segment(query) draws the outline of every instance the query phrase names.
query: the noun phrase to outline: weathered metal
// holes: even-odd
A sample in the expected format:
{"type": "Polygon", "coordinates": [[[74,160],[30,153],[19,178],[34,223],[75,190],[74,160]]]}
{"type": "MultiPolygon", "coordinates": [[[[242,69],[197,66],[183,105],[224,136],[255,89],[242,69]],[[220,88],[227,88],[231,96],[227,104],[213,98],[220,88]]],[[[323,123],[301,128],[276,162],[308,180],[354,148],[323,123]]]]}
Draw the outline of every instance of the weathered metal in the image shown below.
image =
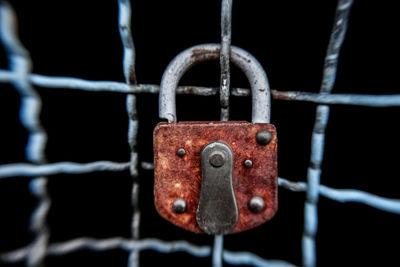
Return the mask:
{"type": "MultiPolygon", "coordinates": [[[[159,108],[159,117],[168,120],[168,122],[177,122],[176,111],[176,102],[175,93],[180,79],[189,68],[201,62],[218,59],[220,54],[220,45],[216,44],[202,44],[186,49],[175,57],[168,66],[163,75],[160,87],[159,108]]],[[[231,61],[242,70],[248,79],[251,86],[252,96],[252,123],[270,123],[270,92],[268,80],[265,72],[260,63],[250,54],[246,51],[238,47],[231,46],[231,61]]]]}
{"type": "Polygon", "coordinates": [[[220,80],[220,102],[221,108],[220,121],[227,121],[229,118],[229,106],[230,84],[230,56],[231,46],[232,24],[232,5],[233,0],[222,0],[221,7],[221,38],[220,61],[220,67],[221,71],[220,80]]]}
{"type": "MultiPolygon", "coordinates": [[[[276,132],[274,126],[270,124],[270,91],[267,76],[260,63],[245,50],[232,46],[230,50],[231,59],[245,74],[249,80],[252,92],[252,123],[244,122],[193,122],[177,123],[175,96],[179,80],[190,67],[200,62],[217,59],[223,52],[218,44],[204,44],[189,48],[177,55],[168,66],[163,75],[160,88],[159,105],[159,117],[165,119],[169,122],[157,125],[154,134],[155,180],[155,201],[157,209],[163,217],[179,226],[192,231],[218,235],[241,231],[252,228],[271,218],[277,210],[277,191],[276,132]],[[173,203],[177,199],[184,199],[187,204],[187,211],[181,214],[171,212],[173,203]],[[215,142],[221,144],[220,151],[214,151],[210,155],[205,152],[209,144],[215,142]],[[250,201],[256,197],[262,209],[256,207],[252,213],[250,201]],[[223,144],[226,144],[233,154],[229,155],[223,144]],[[185,152],[177,155],[176,150],[185,152]],[[233,160],[233,169],[226,167],[232,165],[233,160]]],[[[222,95],[221,100],[226,100],[222,95]]]]}
{"type": "Polygon", "coordinates": [[[198,225],[196,218],[202,181],[201,160],[201,152],[204,146],[213,141],[222,141],[231,146],[234,156],[232,182],[237,204],[239,215],[238,221],[231,233],[237,233],[257,226],[272,218],[277,209],[277,138],[275,126],[268,124],[254,124],[243,121],[229,121],[227,122],[194,122],[162,123],[158,124],[154,131],[155,204],[157,210],[161,216],[178,226],[197,233],[205,232],[198,225]],[[256,214],[249,209],[250,200],[254,197],[261,197],[265,204],[265,209],[256,214]],[[267,130],[272,134],[271,142],[265,146],[257,144],[256,135],[261,130],[267,130]],[[173,212],[173,202],[180,198],[187,202],[187,211],[180,214],[173,212]],[[181,147],[187,152],[183,157],[179,157],[176,152],[181,147]],[[246,168],[242,163],[249,159],[253,164],[251,168],[246,168]]]}

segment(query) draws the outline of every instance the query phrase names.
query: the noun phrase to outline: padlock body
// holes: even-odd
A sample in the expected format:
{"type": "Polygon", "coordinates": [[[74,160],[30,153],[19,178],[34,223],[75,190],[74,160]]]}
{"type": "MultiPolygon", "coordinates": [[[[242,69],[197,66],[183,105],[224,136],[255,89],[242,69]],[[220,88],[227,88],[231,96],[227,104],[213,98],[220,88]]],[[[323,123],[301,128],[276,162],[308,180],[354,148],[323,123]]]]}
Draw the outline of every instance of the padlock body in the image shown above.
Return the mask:
{"type": "Polygon", "coordinates": [[[233,187],[239,214],[237,223],[231,233],[236,233],[253,228],[267,221],[273,217],[278,207],[277,198],[277,136],[275,127],[271,124],[255,124],[244,121],[235,121],[219,122],[197,122],[159,123],[154,130],[154,158],[155,180],[154,188],[156,209],[162,217],[176,225],[193,232],[203,233],[196,221],[196,214],[198,206],[202,180],[201,159],[201,153],[204,146],[213,141],[222,141],[230,146],[234,154],[233,173],[232,177],[233,187]],[[261,197],[266,207],[258,213],[252,212],[249,208],[250,200],[254,197],[261,197]],[[271,141],[266,145],[261,145],[257,142],[256,135],[260,130],[266,130],[272,134],[271,141]],[[176,213],[173,209],[173,202],[178,199],[185,199],[187,206],[184,213],[176,213]],[[252,166],[245,166],[245,160],[251,160],[252,166]],[[178,153],[178,149],[183,149],[185,153],[178,153]]]}

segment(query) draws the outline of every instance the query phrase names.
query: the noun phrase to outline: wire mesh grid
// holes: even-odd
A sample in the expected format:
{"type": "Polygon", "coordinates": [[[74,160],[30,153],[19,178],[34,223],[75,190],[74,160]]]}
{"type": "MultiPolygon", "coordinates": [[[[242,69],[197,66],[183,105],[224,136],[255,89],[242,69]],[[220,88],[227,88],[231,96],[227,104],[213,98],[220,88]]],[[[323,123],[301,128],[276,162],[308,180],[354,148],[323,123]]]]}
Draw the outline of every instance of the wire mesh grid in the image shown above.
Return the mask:
{"type": "MultiPolygon", "coordinates": [[[[29,53],[19,40],[17,33],[17,18],[11,6],[6,2],[1,2],[0,17],[0,37],[9,61],[9,70],[0,70],[0,81],[12,84],[20,95],[20,121],[29,134],[26,146],[26,159],[31,163],[14,163],[0,166],[0,178],[30,177],[30,193],[38,199],[38,204],[31,216],[31,229],[34,234],[34,240],[28,246],[0,255],[0,261],[7,262],[26,261],[27,266],[41,266],[46,257],[52,255],[59,256],[84,249],[99,251],[122,249],[129,253],[128,266],[139,266],[139,251],[150,250],[162,253],[185,252],[196,257],[213,257],[213,266],[221,266],[223,262],[234,265],[273,266],[293,266],[283,260],[267,260],[249,252],[234,252],[223,249],[223,237],[215,237],[214,246],[200,246],[184,241],[165,241],[157,239],[139,237],[140,207],[138,203],[138,154],[136,149],[138,121],[136,111],[136,93],[159,93],[159,86],[151,84],[137,84],[135,74],[135,50],[131,30],[131,6],[129,0],[119,0],[119,30],[123,48],[123,68],[125,83],[106,81],[92,81],[69,77],[55,77],[31,73],[31,61],[29,53]],[[126,106],[128,117],[128,141],[131,152],[130,162],[101,161],[85,163],[66,162],[46,163],[45,150],[47,134],[39,119],[42,101],[34,86],[54,88],[65,88],[95,92],[114,92],[126,94],[126,106]],[[49,243],[49,231],[46,219],[51,203],[51,199],[47,191],[47,181],[55,174],[81,174],[105,171],[119,172],[128,169],[133,181],[131,197],[133,212],[131,223],[131,238],[114,237],[102,239],[84,237],[59,243],[49,243]]],[[[302,260],[304,266],[316,266],[316,240],[318,213],[318,200],[320,195],[339,202],[358,202],[391,213],[400,214],[400,200],[385,198],[355,189],[336,189],[320,184],[321,166],[324,154],[324,143],[326,127],[329,119],[330,104],[341,104],[380,107],[400,106],[400,95],[331,94],[335,81],[339,54],[346,32],[352,0],[338,0],[335,19],[325,60],[322,85],[319,93],[271,90],[273,98],[281,100],[307,101],[317,103],[316,117],[312,137],[310,166],[308,170],[307,182],[293,182],[280,177],[278,185],[293,192],[306,192],[306,200],[304,208],[304,230],[302,242],[302,260]]],[[[184,86],[178,88],[177,93],[207,96],[221,94],[221,120],[227,120],[229,116],[229,53],[231,33],[231,16],[232,2],[223,0],[222,4],[221,23],[221,93],[219,88],[184,86]]],[[[231,96],[249,96],[249,90],[242,88],[231,88],[231,96]]],[[[142,169],[153,169],[152,163],[141,162],[142,169]]]]}

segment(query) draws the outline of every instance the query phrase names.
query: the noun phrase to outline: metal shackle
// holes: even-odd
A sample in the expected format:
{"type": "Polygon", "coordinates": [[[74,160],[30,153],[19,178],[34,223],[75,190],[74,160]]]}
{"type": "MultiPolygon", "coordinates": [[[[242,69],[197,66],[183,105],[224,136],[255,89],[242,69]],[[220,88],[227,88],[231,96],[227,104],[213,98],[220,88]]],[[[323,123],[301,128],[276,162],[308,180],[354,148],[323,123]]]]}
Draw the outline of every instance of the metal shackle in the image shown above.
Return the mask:
{"type": "MultiPolygon", "coordinates": [[[[203,44],[188,48],[176,56],[170,63],[166,69],[161,80],[159,100],[159,117],[162,119],[167,119],[169,123],[177,122],[176,111],[176,90],[179,81],[185,72],[191,67],[198,63],[206,61],[219,59],[220,53],[220,44],[203,44]]],[[[246,51],[236,46],[231,46],[231,61],[244,72],[250,83],[252,95],[252,123],[270,123],[270,90],[268,80],[265,72],[261,65],[256,58],[246,51]]]]}

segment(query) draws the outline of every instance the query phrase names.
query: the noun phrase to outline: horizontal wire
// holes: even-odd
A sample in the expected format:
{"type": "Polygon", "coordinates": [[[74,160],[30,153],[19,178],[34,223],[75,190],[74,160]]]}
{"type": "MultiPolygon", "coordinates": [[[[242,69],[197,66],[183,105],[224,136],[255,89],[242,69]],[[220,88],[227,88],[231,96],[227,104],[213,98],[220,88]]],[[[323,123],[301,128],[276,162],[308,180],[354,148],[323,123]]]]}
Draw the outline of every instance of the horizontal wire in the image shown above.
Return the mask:
{"type": "Polygon", "coordinates": [[[374,195],[370,193],[363,191],[352,189],[336,189],[330,188],[324,185],[320,185],[319,190],[320,194],[325,197],[339,202],[356,202],[364,204],[384,211],[393,213],[400,214],[400,199],[390,199],[374,195]]]}
{"type": "MultiPolygon", "coordinates": [[[[332,200],[340,202],[357,202],[385,211],[397,214],[400,214],[400,199],[391,199],[378,196],[372,194],[367,192],[354,189],[334,189],[324,185],[319,185],[318,190],[321,195],[332,200]]],[[[303,192],[307,191],[308,186],[306,182],[295,182],[279,177],[278,182],[279,186],[288,190],[295,192],[303,192]]],[[[154,164],[150,162],[141,162],[141,167],[145,170],[154,170],[154,164]]]]}
{"type": "MultiPolygon", "coordinates": [[[[78,78],[66,77],[47,76],[36,74],[31,74],[29,77],[31,82],[37,86],[48,88],[54,88],[73,89],[97,92],[135,93],[159,93],[159,85],[145,84],[136,85],[110,81],[91,81],[78,78]]],[[[193,94],[207,96],[218,94],[219,88],[200,87],[190,86],[180,86],[177,90],[177,94],[193,94]]],[[[0,70],[0,82],[10,82],[15,78],[13,73],[6,70],[0,70]]],[[[240,96],[246,96],[250,95],[250,91],[247,89],[236,88],[234,91],[235,95],[240,96]]]]}
{"type": "MultiPolygon", "coordinates": [[[[197,246],[186,241],[165,241],[150,238],[148,239],[135,240],[117,237],[99,240],[97,239],[84,237],[60,243],[50,244],[46,253],[47,256],[59,256],[85,249],[96,251],[102,251],[116,249],[122,249],[129,252],[133,250],[139,251],[148,250],[152,250],[161,253],[165,253],[184,252],[196,257],[209,257],[211,253],[211,248],[208,246],[197,246]]],[[[278,260],[266,260],[250,252],[233,252],[224,250],[223,257],[224,261],[233,265],[249,265],[261,267],[274,267],[283,266],[292,267],[292,264],[278,260]]],[[[7,262],[17,262],[25,259],[29,250],[27,247],[8,252],[9,253],[0,254],[0,261],[7,262]]]]}
{"type": "Polygon", "coordinates": [[[260,257],[249,252],[232,252],[225,250],[224,249],[223,256],[224,262],[225,262],[232,265],[240,265],[263,267],[293,267],[296,266],[292,264],[285,261],[279,260],[267,260],[260,257]]]}
{"type": "Polygon", "coordinates": [[[280,91],[272,90],[272,94],[274,98],[278,100],[299,101],[303,101],[316,103],[321,104],[334,104],[353,105],[357,105],[373,107],[381,107],[400,106],[400,94],[376,95],[350,94],[336,94],[316,93],[312,93],[296,91],[280,91]]]}
{"type": "Polygon", "coordinates": [[[107,161],[96,161],[98,162],[82,163],[66,162],[62,162],[39,165],[32,164],[26,163],[20,163],[12,164],[0,165],[0,178],[4,178],[20,176],[31,177],[40,176],[44,176],[60,174],[81,174],[93,172],[98,171],[120,171],[129,169],[130,165],[130,162],[119,163],[107,161]]]}
{"type": "MultiPolygon", "coordinates": [[[[374,107],[389,107],[400,106],[400,94],[380,95],[348,94],[335,94],[313,93],[297,91],[287,91],[271,90],[272,97],[278,100],[311,102],[321,104],[333,104],[354,105],[374,107]]],[[[66,77],[54,77],[35,74],[31,74],[29,77],[31,83],[39,87],[71,89],[83,90],[95,92],[139,93],[159,93],[159,85],[148,84],[130,85],[121,82],[103,81],[93,81],[76,78],[66,77]]],[[[217,95],[219,91],[219,87],[178,86],[177,90],[177,94],[191,94],[205,96],[217,95]]],[[[14,74],[6,70],[0,70],[0,82],[9,82],[16,78],[14,74]]],[[[231,94],[234,96],[250,96],[250,90],[243,88],[231,88],[231,94]]]]}
{"type": "MultiPolygon", "coordinates": [[[[364,204],[384,211],[393,213],[400,214],[400,199],[391,199],[378,196],[364,191],[353,189],[334,189],[324,185],[319,185],[318,190],[321,195],[329,199],[334,200],[340,202],[356,202],[364,204]]],[[[278,179],[279,186],[292,191],[297,192],[302,192],[307,190],[307,183],[303,182],[292,182],[283,178],[278,179]]]]}
{"type": "Polygon", "coordinates": [[[152,162],[148,162],[142,161],[140,164],[141,168],[145,170],[154,170],[154,164],[152,162]]]}
{"type": "MultiPolygon", "coordinates": [[[[121,171],[129,169],[131,163],[127,162],[120,163],[108,161],[96,161],[98,162],[85,163],[63,162],[53,163],[40,165],[36,165],[27,163],[18,163],[14,164],[0,165],[0,178],[6,178],[23,176],[27,177],[46,176],[60,174],[81,174],[99,171],[121,171]]],[[[319,189],[320,194],[327,198],[341,202],[357,202],[365,204],[378,209],[393,213],[400,214],[400,200],[394,199],[390,199],[374,195],[363,191],[352,189],[334,189],[320,184],[319,189]]],[[[304,182],[293,182],[283,178],[279,177],[278,182],[280,186],[291,191],[298,192],[303,192],[307,190],[307,184],[304,182]]],[[[146,170],[152,170],[154,167],[152,163],[148,162],[142,162],[141,167],[146,170]]]]}

